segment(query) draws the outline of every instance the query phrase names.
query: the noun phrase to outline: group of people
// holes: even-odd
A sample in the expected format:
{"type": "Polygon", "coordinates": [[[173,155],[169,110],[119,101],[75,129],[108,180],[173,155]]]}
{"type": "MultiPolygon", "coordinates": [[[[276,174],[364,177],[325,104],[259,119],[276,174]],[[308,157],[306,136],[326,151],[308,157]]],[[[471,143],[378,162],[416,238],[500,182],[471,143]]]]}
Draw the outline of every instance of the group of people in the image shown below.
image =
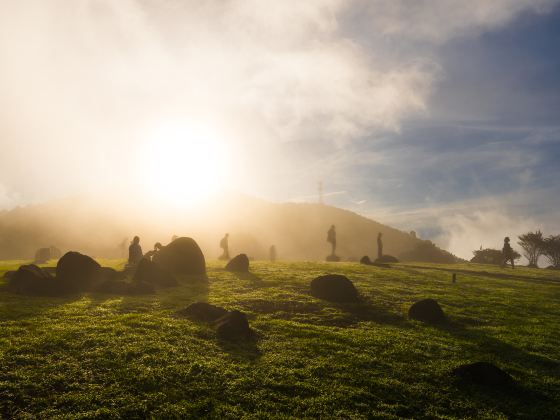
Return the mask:
{"type": "MultiPolygon", "coordinates": [[[[160,242],[156,242],[153,249],[144,255],[140,244],[140,240],[139,236],[135,236],[129,246],[128,266],[136,266],[142,258],[147,258],[152,259],[155,254],[161,250],[163,246],[160,242]]],[[[503,258],[501,266],[504,267],[509,261],[513,270],[514,268],[514,252],[510,244],[510,238],[505,236],[502,250],[503,258]]],[[[229,232],[220,240],[220,248],[222,248],[222,253],[219,258],[221,260],[230,260],[229,247],[229,232]]],[[[327,233],[327,242],[331,244],[331,255],[335,257],[337,243],[335,226],[332,224],[327,233]]],[[[378,258],[383,257],[383,247],[382,234],[380,231],[377,237],[378,258]]],[[[270,248],[270,257],[271,261],[276,261],[276,248],[273,244],[270,248]]],[[[172,241],[178,237],[173,236],[172,241]]]]}
{"type": "MultiPolygon", "coordinates": [[[[336,230],[335,225],[331,225],[331,226],[327,233],[327,242],[331,244],[332,249],[331,250],[331,256],[336,256],[336,246],[337,242],[336,235],[336,230]]],[[[383,243],[382,239],[383,233],[379,232],[377,237],[378,257],[380,259],[383,255],[383,243]]]]}
{"type": "MultiPolygon", "coordinates": [[[[510,244],[510,237],[505,237],[502,251],[503,259],[501,265],[503,267],[510,263],[513,270],[514,266],[515,255],[513,250],[510,244]]],[[[336,230],[334,225],[331,226],[327,233],[327,242],[331,244],[331,255],[335,257],[337,240],[336,237],[336,230]]],[[[378,258],[381,258],[383,255],[383,245],[382,234],[383,233],[379,232],[377,238],[378,258]]]]}
{"type": "MultiPolygon", "coordinates": [[[[128,248],[128,267],[134,267],[144,258],[152,259],[154,255],[160,251],[163,247],[160,242],[156,242],[153,249],[145,254],[144,255],[140,243],[140,236],[135,236],[130,244],[128,248]]],[[[230,261],[229,246],[229,233],[226,233],[220,242],[220,248],[222,248],[222,253],[218,259],[230,261]]],[[[270,254],[270,260],[275,261],[277,257],[276,245],[272,245],[269,250],[270,254]]],[[[172,240],[178,239],[176,235],[173,235],[172,240]]]]}
{"type": "Polygon", "coordinates": [[[156,242],[153,249],[144,254],[143,253],[140,243],[140,239],[139,236],[135,236],[129,246],[128,251],[128,262],[127,266],[132,267],[136,266],[143,258],[147,258],[151,260],[157,252],[158,253],[163,247],[160,242],[156,242]]]}

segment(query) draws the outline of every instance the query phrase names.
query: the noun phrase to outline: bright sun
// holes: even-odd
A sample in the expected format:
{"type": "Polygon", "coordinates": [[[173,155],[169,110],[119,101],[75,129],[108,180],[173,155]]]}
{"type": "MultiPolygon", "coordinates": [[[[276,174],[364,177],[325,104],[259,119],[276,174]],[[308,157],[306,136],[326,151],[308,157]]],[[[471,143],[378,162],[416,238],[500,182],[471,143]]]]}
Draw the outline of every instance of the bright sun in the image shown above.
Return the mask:
{"type": "Polygon", "coordinates": [[[223,185],[227,173],[225,143],[216,130],[208,126],[199,124],[175,122],[167,122],[158,125],[153,129],[146,142],[144,154],[146,183],[151,192],[157,197],[177,205],[193,205],[210,195],[223,185]]]}

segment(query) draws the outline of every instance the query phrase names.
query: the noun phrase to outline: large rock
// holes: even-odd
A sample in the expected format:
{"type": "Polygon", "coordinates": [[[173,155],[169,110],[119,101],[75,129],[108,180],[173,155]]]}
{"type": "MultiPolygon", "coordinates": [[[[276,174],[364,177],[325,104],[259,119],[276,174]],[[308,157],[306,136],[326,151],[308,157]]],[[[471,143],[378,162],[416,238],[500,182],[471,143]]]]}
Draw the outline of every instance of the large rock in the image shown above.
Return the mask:
{"type": "Polygon", "coordinates": [[[103,279],[101,267],[97,262],[90,257],[74,251],[70,251],[65,254],[59,260],[56,267],[56,274],[57,282],[62,291],[71,292],[88,290],[94,283],[103,279]]]}
{"type": "Polygon", "coordinates": [[[52,295],[56,294],[55,281],[53,277],[39,267],[33,264],[19,266],[17,271],[12,272],[8,279],[7,287],[10,292],[29,295],[52,295]]]}
{"type": "Polygon", "coordinates": [[[329,275],[325,275],[315,278],[311,283],[311,292],[313,296],[330,301],[337,302],[354,302],[358,300],[358,293],[352,282],[343,275],[331,274],[329,275]]]}
{"type": "Polygon", "coordinates": [[[198,244],[192,238],[182,237],[174,240],[168,245],[164,247],[154,255],[153,260],[156,263],[164,270],[176,275],[202,275],[206,273],[205,258],[198,244]]]}
{"type": "Polygon", "coordinates": [[[229,312],[225,309],[205,302],[195,302],[184,309],[178,312],[180,315],[185,316],[191,319],[196,321],[207,322],[213,322],[226,315],[229,312]]]}
{"type": "Polygon", "coordinates": [[[218,338],[222,340],[235,341],[250,340],[254,338],[254,333],[249,326],[249,324],[246,315],[239,311],[236,310],[229,312],[215,322],[217,327],[216,331],[218,338]]]}
{"type": "Polygon", "coordinates": [[[408,312],[409,318],[412,319],[427,323],[440,323],[445,321],[445,315],[442,309],[436,300],[432,299],[423,299],[413,304],[410,308],[408,312]]]}
{"type": "Polygon", "coordinates": [[[42,264],[46,263],[50,258],[51,260],[51,255],[50,248],[39,248],[36,252],[34,262],[37,264],[42,264]]]}
{"type": "Polygon", "coordinates": [[[248,272],[249,270],[249,260],[246,254],[240,254],[235,257],[229,261],[225,268],[227,271],[236,272],[248,272]]]}
{"type": "Polygon", "coordinates": [[[167,271],[163,269],[156,263],[144,257],[137,266],[133,278],[135,282],[150,284],[154,286],[165,287],[169,287],[177,285],[177,281],[174,276],[167,271]]]}
{"type": "Polygon", "coordinates": [[[360,259],[360,263],[363,264],[367,265],[371,265],[372,263],[372,262],[368,255],[364,256],[360,259]]]}
{"type": "Polygon", "coordinates": [[[476,362],[471,364],[460,365],[452,371],[453,374],[466,381],[472,382],[477,384],[505,390],[516,387],[516,383],[512,377],[506,372],[490,363],[484,362],[476,362]]]}

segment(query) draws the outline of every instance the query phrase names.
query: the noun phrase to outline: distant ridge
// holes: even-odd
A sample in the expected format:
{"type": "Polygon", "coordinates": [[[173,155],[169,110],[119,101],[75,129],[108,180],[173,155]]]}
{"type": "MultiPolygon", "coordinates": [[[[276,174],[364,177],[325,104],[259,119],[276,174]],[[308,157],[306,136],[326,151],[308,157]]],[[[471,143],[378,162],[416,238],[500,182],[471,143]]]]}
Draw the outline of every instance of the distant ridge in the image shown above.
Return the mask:
{"type": "Polygon", "coordinates": [[[173,235],[194,237],[208,258],[216,258],[220,251],[218,243],[225,232],[229,232],[231,253],[243,252],[256,259],[268,259],[270,245],[276,245],[279,259],[300,260],[324,260],[331,249],[325,238],[327,230],[334,223],[337,231],[337,253],[343,261],[358,260],[365,254],[375,259],[377,252],[376,236],[379,232],[383,233],[384,253],[414,261],[453,262],[458,258],[426,241],[416,238],[410,234],[379,223],[350,211],[322,204],[302,203],[273,203],[240,194],[227,194],[209,201],[204,209],[186,210],[170,209],[155,203],[140,203],[134,200],[109,203],[91,199],[71,198],[0,212],[0,259],[31,259],[38,248],[56,244],[63,252],[72,249],[94,256],[112,258],[122,257],[130,239],[137,234],[141,236],[144,251],[150,250],[156,240],[166,244],[173,235]],[[417,249],[428,249],[430,257],[414,257],[417,249]]]}

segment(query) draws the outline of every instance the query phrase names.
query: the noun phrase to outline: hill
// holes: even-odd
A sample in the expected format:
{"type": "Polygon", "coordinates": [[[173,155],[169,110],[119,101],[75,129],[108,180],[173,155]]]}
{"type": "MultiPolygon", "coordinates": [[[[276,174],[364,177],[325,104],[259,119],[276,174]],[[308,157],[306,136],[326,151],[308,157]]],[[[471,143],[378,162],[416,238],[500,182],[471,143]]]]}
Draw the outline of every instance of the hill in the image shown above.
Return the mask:
{"type": "MultiPolygon", "coordinates": [[[[456,284],[451,284],[450,266],[400,264],[388,269],[349,263],[253,263],[251,275],[236,275],[222,270],[223,263],[209,262],[208,283],[187,283],[143,297],[91,294],[54,298],[32,298],[0,293],[0,418],[201,418],[494,418],[551,419],[560,417],[560,323],[560,282],[550,270],[505,270],[472,264],[453,265],[453,270],[460,270],[456,284]],[[177,311],[196,301],[204,301],[245,312],[258,337],[254,344],[233,345],[218,341],[213,327],[181,317],[177,311]],[[490,361],[512,375],[520,388],[507,392],[461,381],[450,373],[460,363],[490,361]],[[308,284],[316,276],[332,272],[347,275],[355,284],[363,301],[355,304],[335,304],[311,297],[308,284]],[[412,303],[427,296],[437,299],[450,320],[446,325],[431,326],[407,319],[406,312],[412,303]]],[[[16,265],[1,264],[0,274],[16,265]]]]}
{"type": "Polygon", "coordinates": [[[63,251],[76,250],[98,257],[116,258],[124,256],[130,239],[135,235],[141,236],[144,250],[149,250],[156,241],[167,243],[173,235],[194,237],[208,257],[218,257],[220,250],[217,244],[225,232],[230,232],[231,255],[243,252],[256,259],[268,259],[269,247],[275,244],[280,259],[297,260],[323,260],[330,252],[330,246],[326,241],[326,232],[332,224],[336,225],[338,240],[337,253],[345,260],[358,260],[364,255],[377,256],[376,238],[379,231],[383,233],[384,253],[417,261],[454,262],[456,257],[411,235],[369,219],[347,210],[320,204],[298,203],[273,203],[237,194],[229,194],[211,200],[199,208],[185,209],[168,208],[155,203],[133,199],[114,201],[67,199],[0,212],[0,259],[31,259],[38,248],[54,245],[63,251]],[[427,246],[430,252],[424,252],[427,246]]]}

